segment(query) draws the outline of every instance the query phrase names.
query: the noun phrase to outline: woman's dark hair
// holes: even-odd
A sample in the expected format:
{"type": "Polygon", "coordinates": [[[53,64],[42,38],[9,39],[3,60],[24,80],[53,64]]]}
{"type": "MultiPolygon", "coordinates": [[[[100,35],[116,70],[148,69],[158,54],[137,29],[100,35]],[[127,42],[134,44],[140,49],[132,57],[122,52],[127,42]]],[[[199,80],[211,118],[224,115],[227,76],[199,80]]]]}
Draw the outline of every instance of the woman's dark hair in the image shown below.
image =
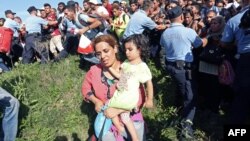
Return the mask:
{"type": "Polygon", "coordinates": [[[150,53],[149,41],[148,37],[144,36],[146,35],[140,34],[135,34],[130,36],[124,40],[124,45],[129,42],[131,42],[139,49],[141,49],[141,56],[142,60],[146,62],[148,60],[150,53]]]}

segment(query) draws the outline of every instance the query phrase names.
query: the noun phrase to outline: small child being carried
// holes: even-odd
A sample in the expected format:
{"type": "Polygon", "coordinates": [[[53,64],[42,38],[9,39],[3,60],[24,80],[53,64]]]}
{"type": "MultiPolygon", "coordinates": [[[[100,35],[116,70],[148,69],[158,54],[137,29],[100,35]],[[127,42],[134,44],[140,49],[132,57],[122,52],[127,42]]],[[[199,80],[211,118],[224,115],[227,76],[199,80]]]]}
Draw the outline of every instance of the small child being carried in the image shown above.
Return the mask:
{"type": "MultiPolygon", "coordinates": [[[[117,85],[117,89],[114,94],[112,98],[108,101],[107,106],[113,108],[122,109],[126,111],[120,114],[121,119],[127,128],[132,138],[132,141],[139,141],[139,139],[134,126],[130,118],[130,111],[137,108],[137,104],[139,100],[140,90],[140,84],[146,84],[147,94],[146,100],[144,106],[148,108],[153,108],[153,85],[151,79],[152,79],[152,75],[147,65],[143,60],[146,56],[147,58],[150,51],[148,43],[148,39],[142,34],[135,34],[125,39],[124,43],[125,47],[125,51],[127,59],[121,66],[121,74],[111,68],[108,68],[112,75],[119,79],[117,85]]],[[[120,123],[118,115],[111,119],[113,123],[117,128],[121,132],[125,130],[125,129],[120,123]]]]}

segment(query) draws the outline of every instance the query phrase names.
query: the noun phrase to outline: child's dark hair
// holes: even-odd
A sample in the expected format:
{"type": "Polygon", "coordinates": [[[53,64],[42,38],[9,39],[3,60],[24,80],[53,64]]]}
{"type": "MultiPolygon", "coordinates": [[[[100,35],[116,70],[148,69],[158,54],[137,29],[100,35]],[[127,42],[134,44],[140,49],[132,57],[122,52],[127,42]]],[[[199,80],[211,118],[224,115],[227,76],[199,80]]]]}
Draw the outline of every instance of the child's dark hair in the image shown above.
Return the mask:
{"type": "Polygon", "coordinates": [[[144,36],[146,35],[140,34],[135,34],[133,35],[132,35],[125,39],[123,43],[124,43],[124,45],[128,42],[133,42],[131,43],[135,44],[138,49],[141,49],[141,56],[142,60],[146,62],[147,61],[148,61],[150,54],[149,41],[148,37],[144,36]]]}

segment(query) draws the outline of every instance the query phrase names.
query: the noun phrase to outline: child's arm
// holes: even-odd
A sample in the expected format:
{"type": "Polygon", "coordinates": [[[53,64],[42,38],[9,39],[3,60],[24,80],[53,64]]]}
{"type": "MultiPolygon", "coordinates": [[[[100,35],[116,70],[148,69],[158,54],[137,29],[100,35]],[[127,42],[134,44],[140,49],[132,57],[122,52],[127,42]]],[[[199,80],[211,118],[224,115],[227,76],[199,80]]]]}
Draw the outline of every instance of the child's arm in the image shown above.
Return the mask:
{"type": "Polygon", "coordinates": [[[144,104],[145,107],[148,108],[153,108],[153,85],[152,80],[148,80],[146,83],[147,95],[146,100],[144,104]]]}
{"type": "Polygon", "coordinates": [[[108,69],[111,74],[118,79],[121,77],[121,73],[120,73],[111,67],[108,68],[110,69],[108,69]]]}

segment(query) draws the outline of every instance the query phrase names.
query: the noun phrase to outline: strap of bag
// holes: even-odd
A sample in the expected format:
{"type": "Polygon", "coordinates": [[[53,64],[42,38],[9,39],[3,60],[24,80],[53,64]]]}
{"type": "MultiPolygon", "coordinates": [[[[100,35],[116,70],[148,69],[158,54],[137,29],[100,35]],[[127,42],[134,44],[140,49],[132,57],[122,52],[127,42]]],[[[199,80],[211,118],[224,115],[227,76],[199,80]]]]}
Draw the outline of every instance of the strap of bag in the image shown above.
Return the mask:
{"type": "Polygon", "coordinates": [[[102,141],[103,132],[104,130],[104,126],[106,121],[106,117],[102,126],[101,131],[98,138],[98,141],[102,141]]]}

